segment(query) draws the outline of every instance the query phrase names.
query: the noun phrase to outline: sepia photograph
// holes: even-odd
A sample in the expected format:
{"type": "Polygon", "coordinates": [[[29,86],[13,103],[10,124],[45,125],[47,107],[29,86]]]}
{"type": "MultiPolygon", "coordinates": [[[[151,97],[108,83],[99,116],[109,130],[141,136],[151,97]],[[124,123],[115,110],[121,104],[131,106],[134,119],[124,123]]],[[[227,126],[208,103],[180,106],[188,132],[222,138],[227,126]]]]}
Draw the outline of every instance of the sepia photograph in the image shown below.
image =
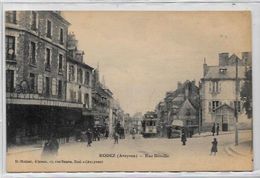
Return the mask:
{"type": "Polygon", "coordinates": [[[32,172],[152,172],[237,171],[253,171],[253,161],[252,52],[252,20],[250,11],[80,11],[27,11],[5,11],[4,53],[5,59],[6,133],[6,169],[7,173],[32,172]]]}

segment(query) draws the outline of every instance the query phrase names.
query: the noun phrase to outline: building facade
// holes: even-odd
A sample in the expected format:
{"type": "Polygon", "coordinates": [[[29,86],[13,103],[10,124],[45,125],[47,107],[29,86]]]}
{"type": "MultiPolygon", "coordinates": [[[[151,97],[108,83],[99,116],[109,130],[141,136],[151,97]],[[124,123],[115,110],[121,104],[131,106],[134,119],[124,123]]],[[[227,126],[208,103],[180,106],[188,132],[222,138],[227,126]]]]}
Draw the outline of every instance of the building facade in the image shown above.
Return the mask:
{"type": "Polygon", "coordinates": [[[196,86],[195,81],[190,81],[188,80],[183,83],[178,82],[177,89],[173,91],[166,92],[166,95],[163,101],[159,102],[156,108],[156,112],[159,119],[159,124],[157,129],[160,133],[158,134],[161,136],[166,136],[169,129],[174,127],[177,122],[178,126],[185,127],[190,134],[194,133],[198,131],[199,123],[199,88],[196,86]]]}
{"type": "Polygon", "coordinates": [[[113,94],[105,85],[105,84],[100,82],[99,75],[99,67],[96,68],[98,69],[93,70],[93,78],[92,103],[92,108],[94,115],[94,122],[95,127],[99,127],[102,131],[103,132],[108,129],[110,134],[112,131],[110,127],[113,115],[112,104],[113,98],[113,94]]]}
{"type": "Polygon", "coordinates": [[[72,115],[80,115],[78,108],[81,106],[76,103],[71,103],[66,101],[66,63],[67,43],[66,45],[69,23],[60,14],[59,12],[51,11],[7,11],[5,15],[6,23],[5,49],[6,67],[6,85],[7,119],[7,134],[9,142],[20,143],[43,139],[54,132],[61,136],[65,136],[64,134],[72,128],[72,115]]]}
{"type": "Polygon", "coordinates": [[[68,51],[67,56],[67,91],[66,95],[67,97],[67,101],[72,102],[78,103],[82,104],[82,115],[81,117],[76,124],[76,127],[85,130],[88,128],[93,128],[94,126],[94,120],[92,110],[92,74],[93,68],[88,65],[84,62],[84,51],[78,49],[78,42],[74,34],[72,33],[71,33],[68,35],[67,46],[68,51]]]}
{"type": "Polygon", "coordinates": [[[233,130],[235,122],[235,109],[237,109],[238,117],[238,122],[242,122],[247,121],[243,107],[243,103],[240,98],[240,91],[245,79],[245,73],[247,69],[251,64],[252,57],[250,52],[243,52],[241,59],[233,53],[230,57],[229,53],[219,53],[219,65],[215,66],[208,66],[205,60],[203,67],[203,77],[201,80],[200,89],[202,125],[203,130],[207,131],[212,128],[213,123],[220,125],[220,130],[224,131],[233,130]]]}

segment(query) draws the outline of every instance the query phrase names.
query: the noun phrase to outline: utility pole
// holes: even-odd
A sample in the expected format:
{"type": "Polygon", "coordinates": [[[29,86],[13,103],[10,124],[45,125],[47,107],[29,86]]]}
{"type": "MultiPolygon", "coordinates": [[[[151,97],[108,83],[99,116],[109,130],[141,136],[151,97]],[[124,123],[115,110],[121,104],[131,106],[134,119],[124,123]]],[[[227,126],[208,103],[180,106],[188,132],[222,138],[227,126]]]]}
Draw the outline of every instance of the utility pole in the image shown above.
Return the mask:
{"type": "Polygon", "coordinates": [[[238,84],[239,86],[238,75],[238,58],[236,58],[236,68],[235,83],[235,93],[236,97],[235,104],[235,108],[234,112],[235,110],[234,116],[235,114],[235,144],[237,147],[238,143],[238,100],[239,88],[238,84]]]}

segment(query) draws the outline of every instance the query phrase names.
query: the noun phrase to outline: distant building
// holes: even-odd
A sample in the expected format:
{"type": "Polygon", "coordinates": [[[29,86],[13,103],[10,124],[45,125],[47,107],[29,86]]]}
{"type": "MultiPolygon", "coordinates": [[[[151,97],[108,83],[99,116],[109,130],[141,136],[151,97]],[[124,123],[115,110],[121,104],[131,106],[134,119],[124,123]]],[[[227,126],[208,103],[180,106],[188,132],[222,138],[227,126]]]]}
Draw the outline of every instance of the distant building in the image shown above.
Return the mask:
{"type": "Polygon", "coordinates": [[[200,88],[200,92],[202,115],[202,124],[203,130],[208,131],[212,128],[213,123],[217,123],[220,124],[220,130],[226,131],[234,129],[235,115],[235,106],[237,106],[238,116],[238,121],[241,122],[246,121],[242,102],[240,98],[240,90],[242,86],[245,79],[245,72],[251,64],[252,57],[250,52],[242,52],[242,58],[240,59],[237,55],[233,54],[229,57],[229,53],[219,53],[219,65],[215,66],[208,66],[205,60],[203,67],[203,77],[201,80],[200,88]],[[238,65],[238,90],[236,93],[236,60],[238,65]],[[236,104],[236,96],[238,100],[236,104]]]}
{"type": "Polygon", "coordinates": [[[199,124],[199,88],[195,85],[195,81],[190,81],[188,80],[183,83],[179,82],[178,83],[177,89],[174,91],[167,92],[165,97],[163,101],[158,104],[156,108],[156,112],[158,116],[159,120],[159,124],[158,129],[160,131],[160,135],[162,136],[166,136],[167,135],[167,131],[169,127],[173,127],[175,122],[182,123],[182,127],[184,127],[188,130],[194,133],[198,130],[199,124]]]}
{"type": "Polygon", "coordinates": [[[100,82],[99,75],[99,68],[98,68],[93,71],[93,79],[92,84],[93,82],[92,97],[92,109],[94,114],[94,118],[95,126],[97,127],[101,127],[102,129],[103,130],[108,129],[111,134],[111,130],[112,131],[110,126],[112,119],[112,108],[113,94],[105,85],[100,82]]]}

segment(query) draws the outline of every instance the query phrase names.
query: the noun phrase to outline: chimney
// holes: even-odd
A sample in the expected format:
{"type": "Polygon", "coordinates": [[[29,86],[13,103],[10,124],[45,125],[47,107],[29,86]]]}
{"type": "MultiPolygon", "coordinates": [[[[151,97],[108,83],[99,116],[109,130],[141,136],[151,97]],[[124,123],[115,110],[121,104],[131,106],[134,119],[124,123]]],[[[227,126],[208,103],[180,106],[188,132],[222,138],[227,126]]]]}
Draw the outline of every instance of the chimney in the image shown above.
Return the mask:
{"type": "Polygon", "coordinates": [[[220,53],[219,56],[219,66],[227,66],[228,64],[229,57],[229,53],[220,53]]]}
{"type": "Polygon", "coordinates": [[[251,66],[252,64],[252,53],[250,52],[242,52],[242,63],[247,66],[251,66]]]}
{"type": "Polygon", "coordinates": [[[183,83],[179,82],[177,84],[177,89],[178,89],[182,88],[182,84],[183,83]]]}
{"type": "Polygon", "coordinates": [[[206,75],[208,71],[208,67],[206,63],[206,58],[204,58],[203,71],[203,75],[205,78],[205,74],[206,75]]]}

